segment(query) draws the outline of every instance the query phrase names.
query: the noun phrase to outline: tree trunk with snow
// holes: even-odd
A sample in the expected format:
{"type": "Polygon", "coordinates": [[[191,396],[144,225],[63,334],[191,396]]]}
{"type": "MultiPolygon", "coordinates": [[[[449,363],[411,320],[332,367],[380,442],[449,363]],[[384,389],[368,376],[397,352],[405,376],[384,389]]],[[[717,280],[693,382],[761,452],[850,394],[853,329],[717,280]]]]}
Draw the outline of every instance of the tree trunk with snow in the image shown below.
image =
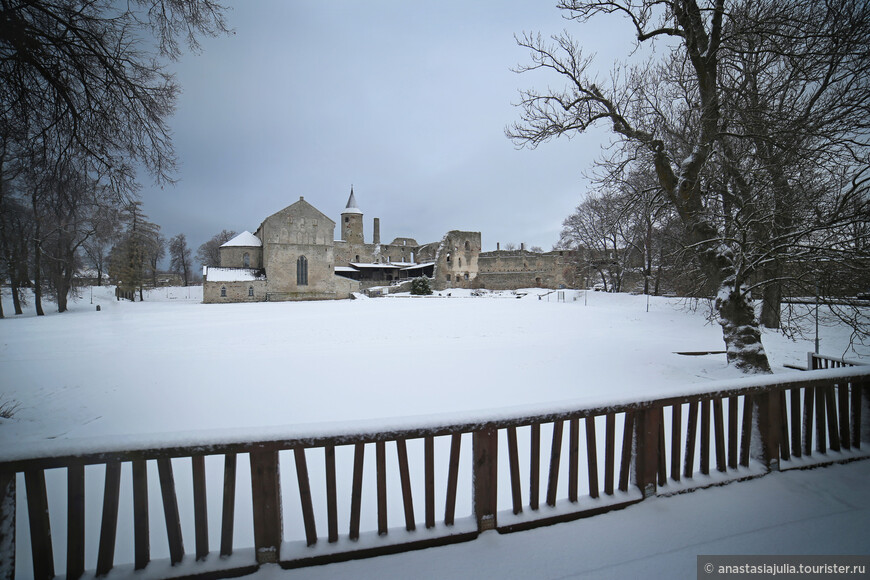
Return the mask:
{"type": "Polygon", "coordinates": [[[735,288],[733,277],[721,285],[715,304],[726,345],[728,363],[747,373],[771,373],[771,368],[761,340],[761,334],[758,322],[755,316],[754,309],[746,293],[739,287],[735,288]]]}
{"type": "MultiPolygon", "coordinates": [[[[630,19],[640,43],[663,35],[677,41],[667,71],[678,74],[649,83],[640,70],[625,75],[627,81],[606,89],[586,72],[591,62],[567,33],[552,37],[555,45],[529,33],[518,39],[518,43],[531,51],[532,64],[518,68],[518,72],[541,70],[554,72],[568,79],[564,89],[521,92],[522,121],[507,129],[507,135],[519,144],[535,146],[559,135],[583,132],[602,119],[611,123],[612,131],[623,138],[630,156],[648,168],[651,161],[655,180],[676,214],[708,280],[719,289],[716,306],[730,362],[745,372],[771,372],[761,341],[761,333],[742,274],[737,266],[744,256],[735,257],[733,251],[741,251],[727,225],[717,222],[714,209],[717,199],[727,199],[727,189],[716,179],[709,180],[711,157],[723,135],[721,107],[720,48],[723,38],[723,24],[727,12],[724,0],[707,0],[701,7],[698,0],[671,0],[666,2],[614,0],[610,2],[566,0],[559,4],[572,20],[584,21],[604,14],[621,13],[630,19]],[[668,97],[657,93],[657,83],[672,84],[677,95],[692,95],[686,110],[680,111],[679,135],[669,131],[668,111],[652,111],[648,100],[668,97]],[[660,12],[661,19],[650,17],[660,12]]],[[[625,167],[618,163],[612,165],[616,174],[625,167]]]]}

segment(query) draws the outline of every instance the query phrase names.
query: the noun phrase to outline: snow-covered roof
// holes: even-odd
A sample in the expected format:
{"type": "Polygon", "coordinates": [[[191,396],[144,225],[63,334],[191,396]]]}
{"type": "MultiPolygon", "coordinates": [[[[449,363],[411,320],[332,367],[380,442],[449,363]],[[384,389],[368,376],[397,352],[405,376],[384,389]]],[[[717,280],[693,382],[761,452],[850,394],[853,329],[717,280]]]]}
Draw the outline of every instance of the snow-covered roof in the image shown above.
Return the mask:
{"type": "Polygon", "coordinates": [[[206,281],[213,282],[224,282],[247,281],[262,280],[261,270],[246,268],[229,268],[209,267],[205,273],[206,281]]]}
{"type": "Polygon", "coordinates": [[[350,194],[345,210],[341,214],[362,214],[363,212],[358,208],[356,200],[354,194],[352,187],[350,194]]]}
{"type": "Polygon", "coordinates": [[[244,231],[222,245],[221,247],[261,247],[262,243],[260,239],[248,231],[244,231]]]}
{"type": "Polygon", "coordinates": [[[358,270],[352,267],[346,266],[338,266],[336,267],[335,268],[335,272],[357,272],[358,270]]]}
{"type": "Polygon", "coordinates": [[[389,268],[398,269],[398,267],[392,264],[384,263],[350,263],[350,267],[351,266],[357,269],[362,269],[385,268],[389,268]]]}
{"type": "Polygon", "coordinates": [[[436,262],[425,262],[427,263],[414,264],[401,268],[405,270],[418,269],[419,269],[427,267],[434,266],[436,262]]]}

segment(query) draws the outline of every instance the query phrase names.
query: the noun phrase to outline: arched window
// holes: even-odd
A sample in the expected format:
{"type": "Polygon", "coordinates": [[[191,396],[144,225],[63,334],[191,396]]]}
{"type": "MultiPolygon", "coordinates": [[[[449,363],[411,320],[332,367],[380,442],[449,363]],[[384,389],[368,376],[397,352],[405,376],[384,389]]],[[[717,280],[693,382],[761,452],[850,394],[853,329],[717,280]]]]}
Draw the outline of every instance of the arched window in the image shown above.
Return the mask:
{"type": "Polygon", "coordinates": [[[254,291],[253,286],[249,286],[248,292],[248,296],[251,297],[255,296],[254,295],[254,291]]]}
{"type": "Polygon", "coordinates": [[[250,267],[250,257],[249,253],[245,252],[243,256],[243,266],[247,268],[248,267],[250,267]]]}
{"type": "Polygon", "coordinates": [[[471,247],[470,246],[470,242],[466,240],[465,243],[465,249],[466,251],[470,251],[471,247]]]}
{"type": "Polygon", "coordinates": [[[300,256],[297,260],[297,285],[308,285],[308,259],[304,256],[300,256]]]}
{"type": "Polygon", "coordinates": [[[222,286],[221,289],[221,297],[226,297],[227,295],[225,286],[222,286]]]}

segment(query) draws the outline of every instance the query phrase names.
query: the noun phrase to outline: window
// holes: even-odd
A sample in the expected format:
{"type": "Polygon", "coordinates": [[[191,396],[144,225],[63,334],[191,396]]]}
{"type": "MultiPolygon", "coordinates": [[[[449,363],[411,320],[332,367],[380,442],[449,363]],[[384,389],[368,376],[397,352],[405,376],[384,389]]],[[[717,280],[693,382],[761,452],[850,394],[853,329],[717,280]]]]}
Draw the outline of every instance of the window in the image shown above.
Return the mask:
{"type": "Polygon", "coordinates": [[[458,259],[458,267],[461,267],[462,265],[461,261],[461,257],[459,258],[458,259]]]}
{"type": "Polygon", "coordinates": [[[249,286],[248,292],[248,296],[250,297],[254,297],[254,291],[253,286],[249,286]]]}
{"type": "Polygon", "coordinates": [[[449,282],[451,281],[451,276],[452,275],[448,274],[446,276],[446,281],[449,282]]]}
{"type": "Polygon", "coordinates": [[[464,275],[465,282],[466,281],[470,280],[469,279],[469,274],[467,271],[464,275]]]}
{"type": "Polygon", "coordinates": [[[297,260],[297,285],[308,285],[308,259],[304,256],[300,256],[297,260]]]}
{"type": "Polygon", "coordinates": [[[227,295],[225,286],[222,286],[221,289],[221,297],[226,297],[227,295]]]}
{"type": "Polygon", "coordinates": [[[354,261],[358,263],[360,260],[360,256],[358,255],[356,255],[354,261]]]}
{"type": "Polygon", "coordinates": [[[471,250],[470,243],[469,241],[465,241],[465,249],[466,251],[470,251],[471,250]]]}
{"type": "Polygon", "coordinates": [[[250,267],[250,257],[249,253],[245,252],[243,256],[243,266],[247,268],[248,267],[250,267]]]}
{"type": "Polygon", "coordinates": [[[344,219],[345,223],[348,223],[349,221],[349,217],[345,217],[344,219]]]}
{"type": "Polygon", "coordinates": [[[446,257],[446,261],[449,263],[451,260],[451,256],[449,252],[446,257]]]}

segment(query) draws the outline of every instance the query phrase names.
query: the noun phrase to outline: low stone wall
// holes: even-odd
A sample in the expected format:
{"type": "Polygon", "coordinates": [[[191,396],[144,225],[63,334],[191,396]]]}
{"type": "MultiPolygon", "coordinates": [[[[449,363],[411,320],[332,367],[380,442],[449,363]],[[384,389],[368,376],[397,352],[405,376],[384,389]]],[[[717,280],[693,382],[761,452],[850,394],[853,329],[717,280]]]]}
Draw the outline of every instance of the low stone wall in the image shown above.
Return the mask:
{"type": "Polygon", "coordinates": [[[261,302],[266,300],[266,280],[255,280],[251,281],[215,282],[204,281],[203,285],[203,303],[227,303],[250,302],[261,302]],[[253,296],[251,296],[251,289],[253,289],[253,296]]]}
{"type": "Polygon", "coordinates": [[[335,299],[343,299],[350,298],[353,293],[360,293],[360,282],[352,279],[337,275],[334,276],[335,284],[335,299]]]}
{"type": "Polygon", "coordinates": [[[549,288],[557,288],[558,284],[553,276],[545,273],[532,271],[530,272],[482,272],[478,274],[477,283],[477,287],[493,290],[511,290],[521,288],[532,288],[536,287],[549,288]]]}

